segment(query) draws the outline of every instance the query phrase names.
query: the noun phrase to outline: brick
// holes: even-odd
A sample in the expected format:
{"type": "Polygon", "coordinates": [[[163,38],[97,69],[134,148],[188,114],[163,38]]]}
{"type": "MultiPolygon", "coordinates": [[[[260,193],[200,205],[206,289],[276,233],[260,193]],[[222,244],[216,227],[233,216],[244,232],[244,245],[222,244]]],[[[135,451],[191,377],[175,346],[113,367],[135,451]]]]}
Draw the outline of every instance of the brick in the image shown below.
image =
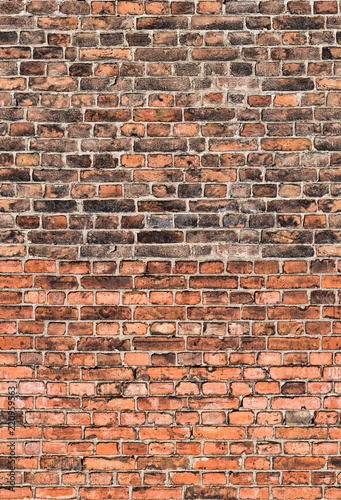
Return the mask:
{"type": "Polygon", "coordinates": [[[310,425],[312,421],[312,417],[310,412],[302,410],[303,411],[287,411],[286,414],[286,423],[289,425],[310,425]]]}
{"type": "MultiPolygon", "coordinates": [[[[14,436],[17,446],[15,491],[4,490],[3,497],[137,499],[338,498],[340,379],[341,314],[340,299],[341,216],[340,65],[341,20],[336,0],[241,2],[141,0],[43,1],[4,0],[0,6],[0,119],[0,257],[0,364],[3,416],[7,420],[9,388],[15,385],[18,420],[14,436]]],[[[12,439],[7,425],[0,428],[1,441],[12,439]]],[[[0,480],[5,487],[9,476],[2,474],[0,480]]]]}

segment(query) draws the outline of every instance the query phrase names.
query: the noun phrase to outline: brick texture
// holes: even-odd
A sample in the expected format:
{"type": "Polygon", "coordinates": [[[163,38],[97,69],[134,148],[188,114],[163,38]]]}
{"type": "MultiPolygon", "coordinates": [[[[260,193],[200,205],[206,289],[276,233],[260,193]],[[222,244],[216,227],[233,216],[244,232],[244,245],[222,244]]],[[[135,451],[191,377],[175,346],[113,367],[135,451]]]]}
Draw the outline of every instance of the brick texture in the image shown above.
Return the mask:
{"type": "Polygon", "coordinates": [[[0,405],[0,499],[121,500],[222,500],[245,499],[304,500],[341,499],[341,122],[341,9],[339,1],[199,0],[195,1],[0,0],[0,405]],[[8,443],[15,440],[15,490],[8,489],[8,443]],[[15,408],[17,422],[14,437],[8,431],[9,388],[16,389],[15,408]]]}

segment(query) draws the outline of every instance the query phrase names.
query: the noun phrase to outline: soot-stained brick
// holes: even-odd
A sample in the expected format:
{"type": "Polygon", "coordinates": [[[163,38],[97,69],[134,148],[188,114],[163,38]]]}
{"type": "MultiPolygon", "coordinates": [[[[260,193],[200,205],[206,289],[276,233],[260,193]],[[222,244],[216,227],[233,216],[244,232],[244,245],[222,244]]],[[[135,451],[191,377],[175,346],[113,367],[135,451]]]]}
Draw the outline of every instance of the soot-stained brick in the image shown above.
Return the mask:
{"type": "MultiPolygon", "coordinates": [[[[341,20],[337,1],[168,1],[130,0],[30,1],[0,1],[0,320],[1,450],[8,454],[8,442],[16,441],[16,489],[7,493],[14,498],[65,498],[141,500],[339,498],[340,431],[341,205],[341,93],[340,62],[341,20]],[[15,435],[10,434],[11,406],[16,414],[15,435]]],[[[10,486],[6,473],[1,480],[3,488],[10,486]]],[[[0,463],[4,471],[9,465],[7,456],[0,463]]]]}

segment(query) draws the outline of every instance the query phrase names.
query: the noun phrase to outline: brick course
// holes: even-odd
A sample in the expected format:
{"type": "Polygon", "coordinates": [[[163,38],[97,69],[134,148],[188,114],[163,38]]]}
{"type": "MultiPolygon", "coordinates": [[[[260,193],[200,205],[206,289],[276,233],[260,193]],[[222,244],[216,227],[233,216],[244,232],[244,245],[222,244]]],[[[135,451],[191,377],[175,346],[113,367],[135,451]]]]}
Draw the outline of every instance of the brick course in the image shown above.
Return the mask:
{"type": "Polygon", "coordinates": [[[8,441],[16,439],[15,491],[0,488],[0,499],[121,499],[125,500],[341,499],[341,420],[341,275],[341,4],[336,1],[195,1],[0,0],[0,378],[2,416],[0,426],[0,484],[8,485],[8,441]],[[7,390],[15,385],[17,424],[14,437],[9,434],[7,390]]]}

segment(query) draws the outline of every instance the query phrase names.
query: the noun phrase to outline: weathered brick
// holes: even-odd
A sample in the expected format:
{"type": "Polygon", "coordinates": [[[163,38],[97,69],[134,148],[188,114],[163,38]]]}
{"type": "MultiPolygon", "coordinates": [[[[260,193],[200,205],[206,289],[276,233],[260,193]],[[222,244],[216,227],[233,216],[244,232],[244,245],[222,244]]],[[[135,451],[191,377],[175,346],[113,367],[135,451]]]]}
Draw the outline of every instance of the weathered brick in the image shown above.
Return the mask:
{"type": "MultiPolygon", "coordinates": [[[[7,425],[0,430],[3,470],[8,466],[6,440],[16,440],[16,489],[3,494],[15,498],[75,498],[161,499],[338,498],[339,440],[341,316],[340,297],[341,215],[340,63],[341,19],[337,1],[175,1],[159,0],[79,1],[3,0],[0,6],[0,151],[0,289],[0,374],[2,422],[9,420],[8,388],[16,386],[17,425],[13,437],[7,425]]],[[[8,486],[8,475],[2,474],[2,486],[8,486]]]]}

